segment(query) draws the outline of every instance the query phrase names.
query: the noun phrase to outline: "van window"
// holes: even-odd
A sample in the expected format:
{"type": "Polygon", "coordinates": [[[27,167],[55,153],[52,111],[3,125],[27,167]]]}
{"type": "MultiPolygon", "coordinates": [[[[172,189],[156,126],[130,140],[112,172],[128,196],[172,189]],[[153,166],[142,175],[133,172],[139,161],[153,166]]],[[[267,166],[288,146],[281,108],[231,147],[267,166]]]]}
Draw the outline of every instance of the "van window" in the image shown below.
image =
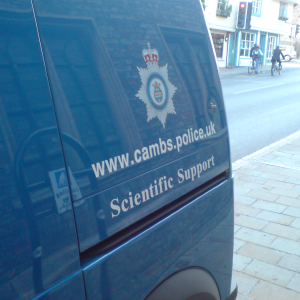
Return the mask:
{"type": "MultiPolygon", "coordinates": [[[[104,13],[84,12],[74,25],[74,20],[39,17],[39,25],[45,50],[46,60],[64,146],[65,155],[68,166],[74,176],[83,197],[106,189],[151,170],[192,153],[210,144],[209,140],[222,133],[225,127],[225,120],[221,89],[209,39],[206,32],[199,26],[204,23],[199,19],[198,32],[161,27],[156,29],[153,38],[143,37],[137,29],[153,26],[138,17],[134,22],[121,18],[113,21],[104,13]],[[142,70],[148,68],[144,57],[146,51],[157,56],[157,66],[165,69],[165,77],[152,82],[150,87],[146,87],[147,82],[143,82],[142,70]],[[145,100],[150,90],[170,94],[169,101],[163,106],[153,106],[145,100]],[[201,142],[181,141],[191,131],[202,129],[201,142]],[[83,146],[87,155],[80,156],[67,141],[67,137],[71,137],[83,146]],[[210,112],[210,105],[217,105],[214,113],[210,112]],[[97,22],[90,22],[87,18],[93,18],[97,22]],[[128,38],[118,38],[124,35],[128,38]]],[[[154,24],[157,18],[153,15],[147,22],[154,24]]],[[[73,196],[73,200],[79,200],[78,196],[73,196]]]]}

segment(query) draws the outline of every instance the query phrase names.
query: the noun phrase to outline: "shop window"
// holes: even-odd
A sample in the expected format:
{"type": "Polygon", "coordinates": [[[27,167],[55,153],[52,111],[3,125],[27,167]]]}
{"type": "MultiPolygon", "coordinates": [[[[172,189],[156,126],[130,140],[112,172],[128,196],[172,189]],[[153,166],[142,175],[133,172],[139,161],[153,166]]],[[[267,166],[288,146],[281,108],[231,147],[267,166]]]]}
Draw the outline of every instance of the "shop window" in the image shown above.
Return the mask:
{"type": "Polygon", "coordinates": [[[217,58],[222,58],[223,56],[224,39],[224,35],[212,33],[211,35],[212,35],[213,42],[217,58]]]}
{"type": "Polygon", "coordinates": [[[253,46],[254,46],[256,35],[252,33],[242,33],[241,45],[240,54],[241,57],[250,57],[250,51],[253,46]]]}
{"type": "Polygon", "coordinates": [[[252,3],[252,14],[256,16],[261,16],[261,12],[262,0],[253,0],[252,3]]]}

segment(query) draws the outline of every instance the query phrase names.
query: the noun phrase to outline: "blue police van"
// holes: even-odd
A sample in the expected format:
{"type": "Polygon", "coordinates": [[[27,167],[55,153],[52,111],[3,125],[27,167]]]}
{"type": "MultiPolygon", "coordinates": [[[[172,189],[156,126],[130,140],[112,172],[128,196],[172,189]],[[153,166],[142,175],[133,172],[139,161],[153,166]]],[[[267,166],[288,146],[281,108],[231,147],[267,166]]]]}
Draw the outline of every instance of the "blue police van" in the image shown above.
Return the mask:
{"type": "Polygon", "coordinates": [[[0,69],[0,122],[1,196],[0,241],[0,299],[121,299],[231,300],[236,298],[237,289],[232,282],[233,227],[233,181],[231,169],[228,130],[220,81],[209,34],[199,0],[0,0],[0,69]]]}

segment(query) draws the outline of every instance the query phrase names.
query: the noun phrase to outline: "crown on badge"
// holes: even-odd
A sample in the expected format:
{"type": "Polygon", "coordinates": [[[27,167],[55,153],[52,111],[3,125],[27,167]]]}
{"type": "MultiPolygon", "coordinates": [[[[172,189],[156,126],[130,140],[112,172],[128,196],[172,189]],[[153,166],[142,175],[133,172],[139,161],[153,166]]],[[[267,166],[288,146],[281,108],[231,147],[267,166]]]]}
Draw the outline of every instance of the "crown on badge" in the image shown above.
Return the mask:
{"type": "Polygon", "coordinates": [[[144,49],[142,53],[143,53],[144,59],[147,65],[147,67],[158,66],[159,57],[158,56],[158,51],[156,49],[152,49],[150,48],[150,44],[148,41],[147,46],[148,44],[148,49],[144,49]]]}
{"type": "Polygon", "coordinates": [[[160,85],[162,84],[156,82],[155,80],[155,84],[154,82],[153,87],[156,89],[160,89],[160,85]]]}

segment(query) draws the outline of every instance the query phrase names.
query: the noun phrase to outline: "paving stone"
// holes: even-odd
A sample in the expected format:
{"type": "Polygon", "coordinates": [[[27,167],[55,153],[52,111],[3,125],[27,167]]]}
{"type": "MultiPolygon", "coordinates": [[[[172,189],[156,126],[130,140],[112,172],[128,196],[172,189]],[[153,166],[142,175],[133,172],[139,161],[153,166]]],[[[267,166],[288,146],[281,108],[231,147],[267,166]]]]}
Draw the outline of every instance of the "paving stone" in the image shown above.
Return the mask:
{"type": "Polygon", "coordinates": [[[250,190],[249,188],[241,187],[238,186],[234,188],[234,193],[236,194],[243,195],[247,194],[250,190]]]}
{"type": "Polygon", "coordinates": [[[300,208],[300,199],[293,198],[284,196],[281,196],[274,202],[282,204],[289,206],[291,206],[300,208]]]}
{"type": "Polygon", "coordinates": [[[272,154],[278,157],[279,156],[283,157],[296,159],[300,159],[300,156],[299,155],[295,155],[288,153],[278,151],[274,151],[273,153],[272,151],[272,154]]]}
{"type": "Polygon", "coordinates": [[[271,248],[288,253],[300,256],[300,242],[294,241],[287,239],[279,237],[278,237],[271,243],[270,248],[271,248]]]}
{"type": "Polygon", "coordinates": [[[234,223],[248,228],[259,230],[260,230],[265,227],[268,223],[267,221],[262,220],[255,218],[243,215],[237,215],[236,214],[234,223]]]}
{"type": "MultiPolygon", "coordinates": [[[[257,200],[254,198],[249,197],[241,195],[236,194],[234,198],[234,200],[237,204],[238,203],[245,205],[250,205],[257,200]]],[[[300,202],[299,199],[298,201],[300,202]]]]}
{"type": "MultiPolygon", "coordinates": [[[[300,276],[299,274],[295,274],[294,278],[291,280],[287,287],[295,291],[300,293],[300,276]]],[[[300,300],[300,297],[299,298],[300,300]]]]}
{"type": "Polygon", "coordinates": [[[291,227],[274,223],[270,222],[267,226],[262,229],[262,231],[279,236],[290,239],[294,240],[298,240],[300,237],[300,230],[295,228],[291,228],[291,227]]]}
{"type": "MultiPolygon", "coordinates": [[[[283,174],[284,170],[287,170],[284,168],[275,166],[264,164],[259,164],[257,168],[255,169],[258,171],[273,173],[277,174],[281,174],[285,175],[287,174],[283,174]]],[[[286,176],[290,176],[292,175],[288,175],[286,176]]]]}
{"type": "Polygon", "coordinates": [[[266,192],[270,191],[273,187],[274,186],[270,186],[257,183],[253,182],[248,182],[243,185],[244,188],[248,188],[252,190],[263,191],[261,192],[266,192]]]}
{"type": "Polygon", "coordinates": [[[266,210],[274,212],[279,213],[283,212],[287,207],[287,206],[279,204],[277,204],[270,202],[261,200],[257,200],[256,202],[251,205],[251,207],[257,208],[259,209],[266,210]]]}
{"type": "Polygon", "coordinates": [[[293,277],[295,273],[291,271],[263,262],[256,260],[251,261],[246,267],[243,272],[245,273],[259,278],[282,286],[285,287],[288,285],[290,281],[293,277]]]}
{"type": "Polygon", "coordinates": [[[294,219],[294,217],[289,216],[272,212],[268,211],[263,211],[256,215],[256,218],[262,219],[268,221],[275,222],[273,223],[278,223],[284,225],[289,225],[294,219]]]}
{"type": "Polygon", "coordinates": [[[245,269],[245,268],[252,260],[251,258],[234,253],[233,256],[233,270],[237,271],[241,271],[245,269]]]}
{"type": "Polygon", "coordinates": [[[290,154],[299,155],[300,151],[300,146],[291,144],[287,144],[283,146],[280,149],[281,152],[289,153],[290,154]]]}
{"type": "Polygon", "coordinates": [[[296,218],[289,226],[300,229],[300,219],[296,218]]]}
{"type": "Polygon", "coordinates": [[[274,158],[274,161],[279,162],[286,164],[293,165],[297,164],[298,160],[291,157],[292,158],[284,157],[277,156],[278,157],[274,158]]]}
{"type": "Polygon", "coordinates": [[[266,160],[273,160],[278,156],[270,154],[267,154],[263,156],[263,159],[266,160]]]}
{"type": "Polygon", "coordinates": [[[236,225],[234,225],[234,233],[236,233],[241,227],[242,226],[236,225]]]}
{"type": "Polygon", "coordinates": [[[300,210],[299,208],[295,208],[295,207],[290,206],[284,210],[283,213],[284,214],[299,218],[300,216],[300,210]]]}
{"type": "Polygon", "coordinates": [[[244,168],[248,169],[252,169],[253,170],[257,168],[258,166],[259,165],[254,163],[250,163],[244,166],[244,168]]]}
{"type": "Polygon", "coordinates": [[[300,178],[293,177],[289,177],[284,181],[286,182],[294,184],[298,184],[299,186],[300,182],[300,178]]]}
{"type": "Polygon", "coordinates": [[[250,293],[250,292],[257,283],[258,283],[259,279],[253,277],[236,271],[233,271],[232,275],[237,284],[239,294],[243,294],[246,295],[250,293]]]}
{"type": "Polygon", "coordinates": [[[283,287],[261,280],[254,288],[251,292],[249,296],[256,300],[299,300],[300,298],[300,293],[293,291],[283,287]]]}
{"type": "Polygon", "coordinates": [[[237,252],[244,244],[245,246],[245,241],[240,240],[235,238],[234,241],[234,250],[232,251],[237,252]]]}
{"type": "Polygon", "coordinates": [[[241,186],[247,182],[248,181],[242,180],[240,178],[236,179],[238,178],[234,178],[234,186],[237,187],[241,186]]]}
{"type": "Polygon", "coordinates": [[[270,190],[270,193],[275,194],[281,196],[279,195],[291,197],[298,198],[300,194],[300,191],[289,190],[280,188],[272,188],[274,189],[270,190]]]}
{"type": "Polygon", "coordinates": [[[238,294],[236,300],[254,300],[254,299],[242,294],[238,294]]]}
{"type": "Polygon", "coordinates": [[[296,185],[289,183],[288,183],[276,180],[271,180],[267,181],[266,185],[278,188],[287,189],[291,189],[296,185]]]}
{"type": "Polygon", "coordinates": [[[260,176],[261,178],[276,180],[282,181],[286,181],[288,178],[287,176],[275,173],[265,172],[263,172],[260,176]]]}
{"type": "Polygon", "coordinates": [[[263,184],[269,180],[267,179],[256,176],[254,176],[243,174],[245,175],[241,175],[239,179],[246,182],[252,182],[260,184],[263,184]]]}
{"type": "Polygon", "coordinates": [[[246,174],[254,176],[258,176],[263,172],[254,170],[251,169],[248,169],[244,167],[243,167],[239,169],[234,172],[234,173],[241,174],[246,174]]]}
{"type": "Polygon", "coordinates": [[[261,210],[259,209],[254,208],[240,204],[236,203],[234,209],[235,209],[235,213],[251,216],[255,217],[255,216],[261,212],[261,210]]]}
{"type": "Polygon", "coordinates": [[[300,145],[300,140],[299,139],[295,139],[291,141],[290,140],[290,144],[295,145],[300,145]]]}
{"type": "Polygon", "coordinates": [[[300,171],[293,170],[289,169],[284,169],[281,174],[284,175],[291,177],[300,178],[300,171]]]}
{"type": "MultiPolygon", "coordinates": [[[[253,172],[255,172],[254,170],[245,168],[245,166],[243,166],[243,167],[235,171],[234,170],[234,174],[238,174],[241,175],[245,174],[249,175],[253,175],[253,172]]],[[[259,175],[255,175],[253,176],[258,176],[262,173],[260,171],[259,175]]]]}
{"type": "Polygon", "coordinates": [[[256,190],[252,190],[246,194],[247,197],[251,197],[254,198],[268,201],[273,202],[279,197],[279,195],[271,194],[268,192],[260,191],[256,190]]]}
{"type": "Polygon", "coordinates": [[[295,255],[287,254],[285,254],[280,260],[277,264],[280,267],[290,270],[300,273],[300,257],[295,255]]]}
{"type": "Polygon", "coordinates": [[[274,265],[276,265],[278,262],[285,254],[282,252],[258,245],[251,243],[247,243],[241,247],[237,252],[239,254],[261,261],[274,265]]]}
{"type": "MultiPolygon", "coordinates": [[[[296,185],[290,190],[293,191],[300,191],[300,185],[296,185]]],[[[299,197],[298,198],[299,200],[299,197]]]]}
{"type": "Polygon", "coordinates": [[[265,233],[255,230],[247,228],[242,227],[235,235],[235,237],[239,239],[257,244],[264,246],[269,246],[276,238],[276,236],[265,233]]]}

